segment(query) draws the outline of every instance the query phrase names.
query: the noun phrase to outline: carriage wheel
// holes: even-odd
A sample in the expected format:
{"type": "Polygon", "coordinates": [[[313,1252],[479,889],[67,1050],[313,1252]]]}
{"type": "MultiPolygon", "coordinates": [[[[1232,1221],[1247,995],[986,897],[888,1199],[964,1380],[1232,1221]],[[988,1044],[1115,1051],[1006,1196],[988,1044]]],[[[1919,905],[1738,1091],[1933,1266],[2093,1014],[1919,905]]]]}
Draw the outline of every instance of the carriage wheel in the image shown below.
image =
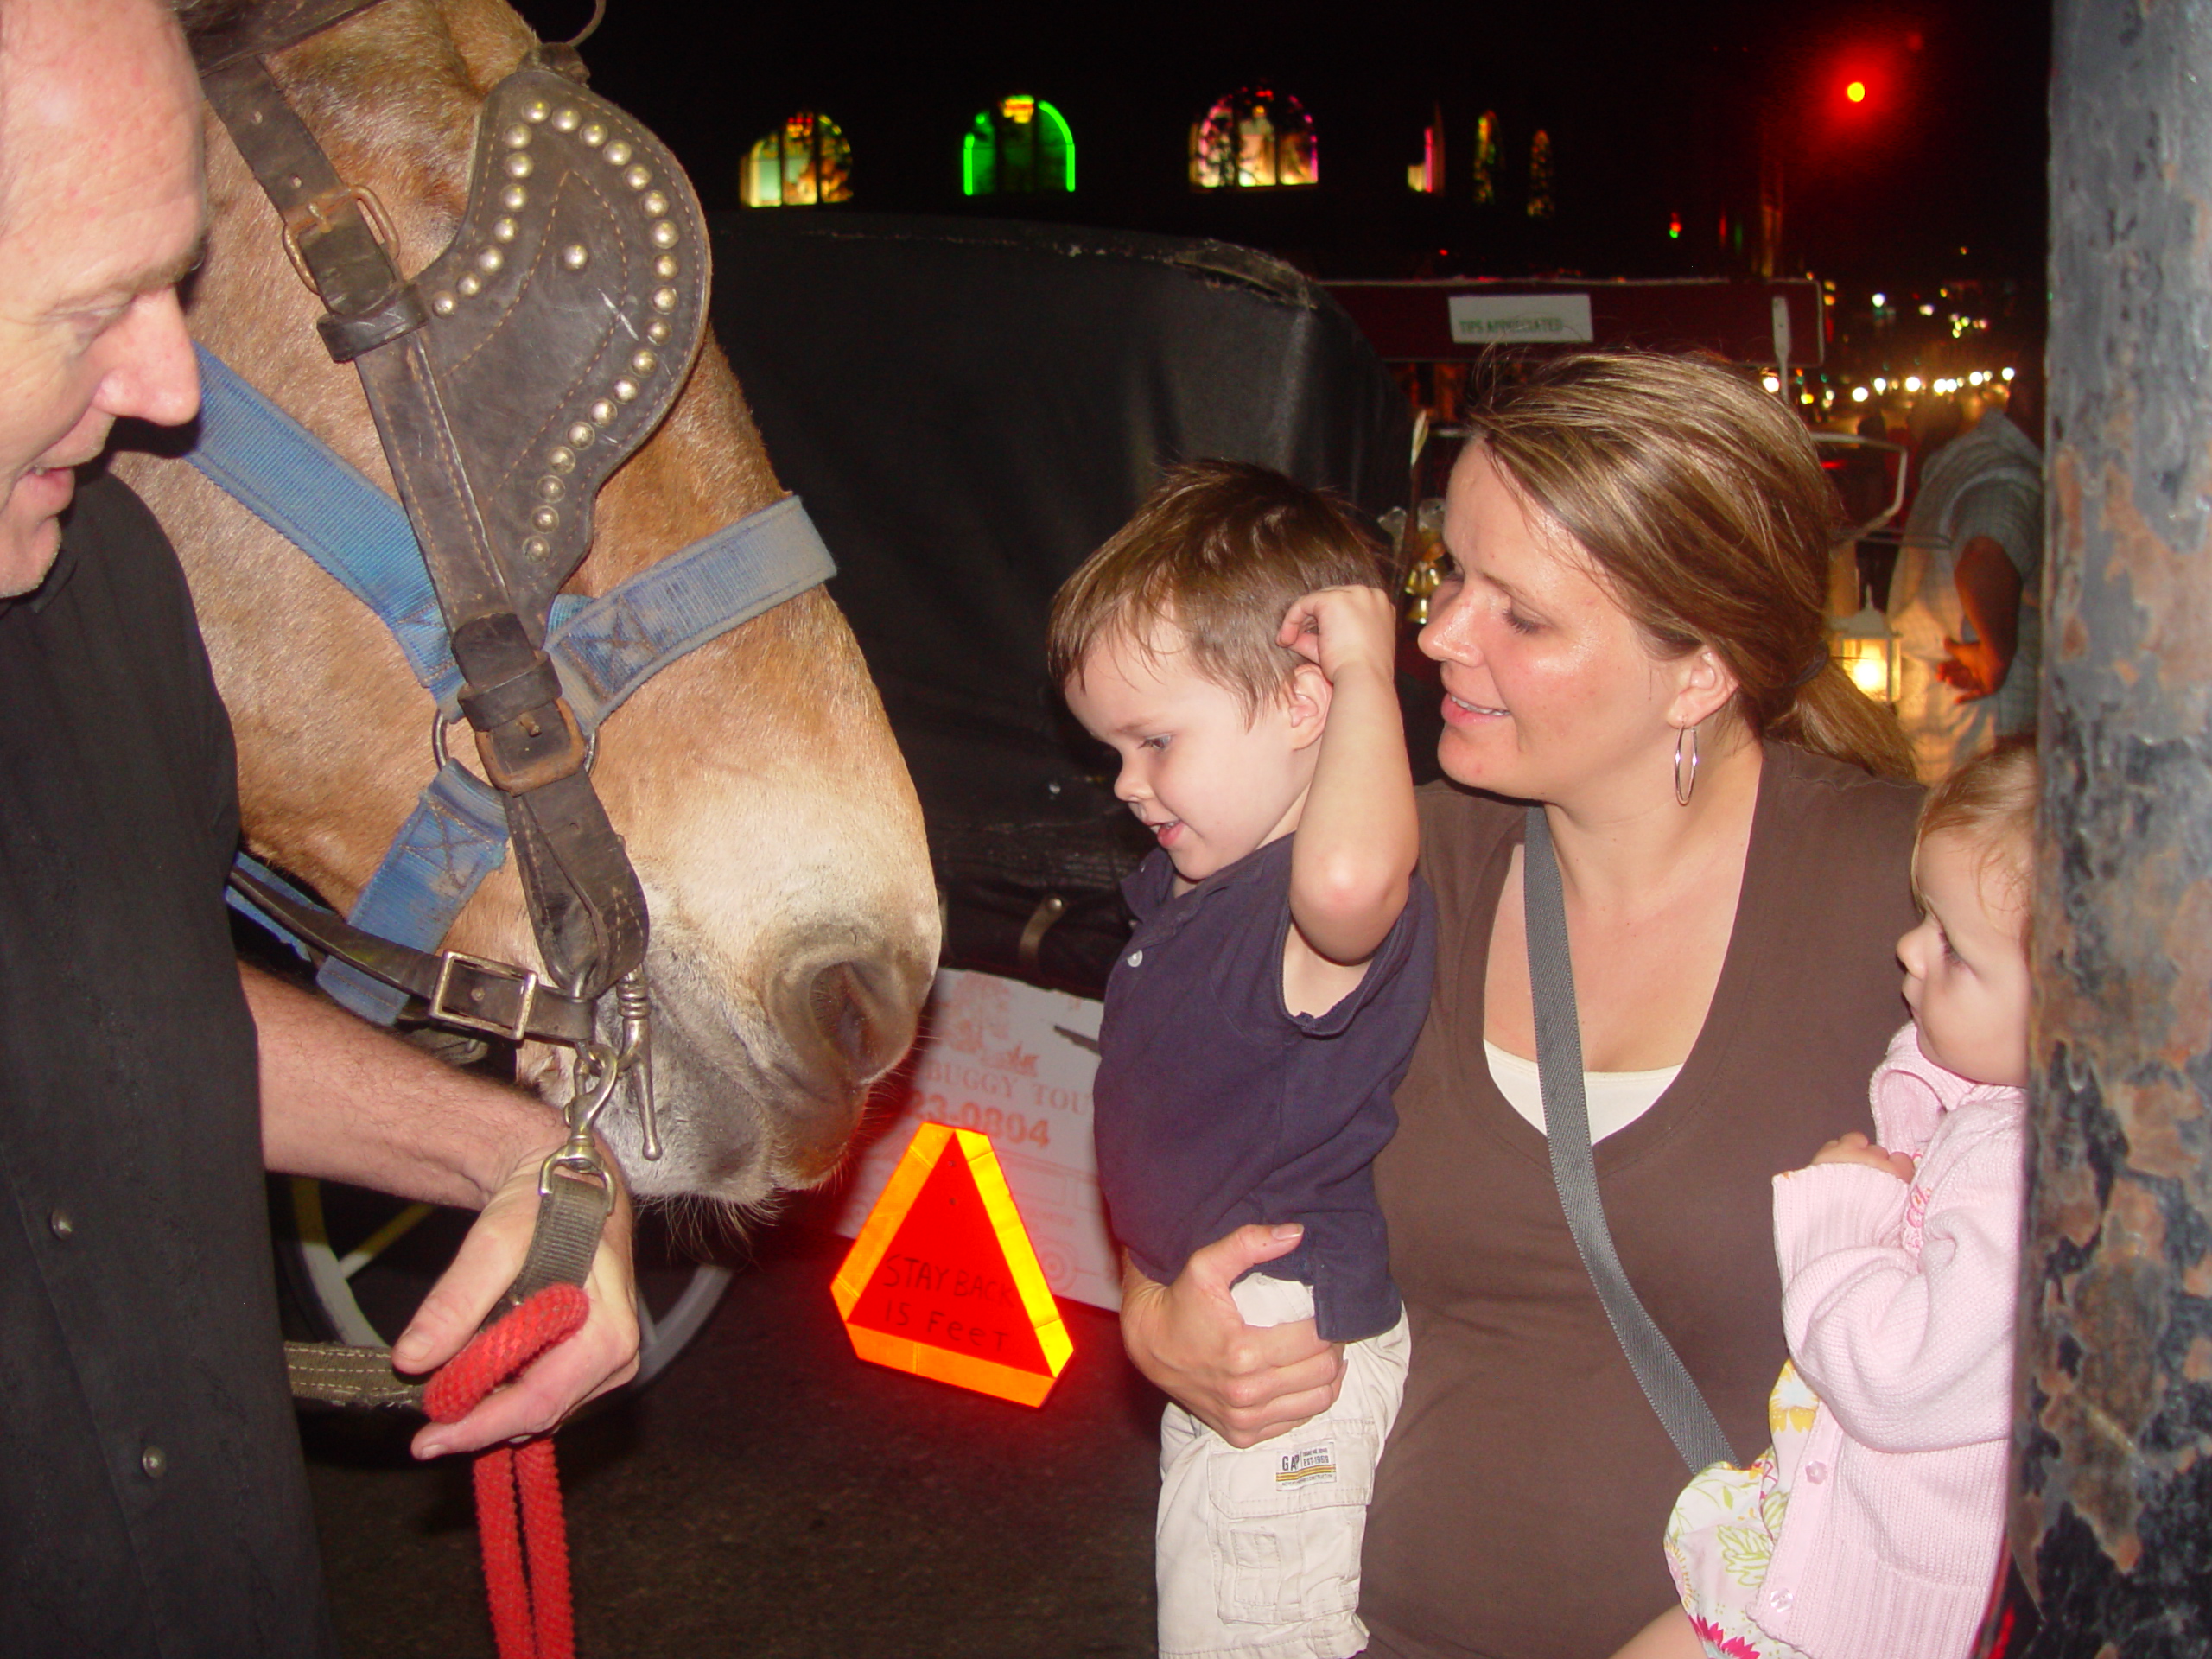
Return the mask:
{"type": "MultiPolygon", "coordinates": [[[[470,1211],[400,1202],[380,1193],[304,1178],[271,1179],[271,1217],[285,1290],[308,1339],[388,1347],[454,1255],[474,1217],[470,1211]]],[[[630,1388],[649,1383],[697,1335],[727,1290],[731,1274],[725,1267],[683,1260],[671,1251],[649,1211],[638,1224],[637,1266],[640,1333],[639,1370],[630,1388]]]]}

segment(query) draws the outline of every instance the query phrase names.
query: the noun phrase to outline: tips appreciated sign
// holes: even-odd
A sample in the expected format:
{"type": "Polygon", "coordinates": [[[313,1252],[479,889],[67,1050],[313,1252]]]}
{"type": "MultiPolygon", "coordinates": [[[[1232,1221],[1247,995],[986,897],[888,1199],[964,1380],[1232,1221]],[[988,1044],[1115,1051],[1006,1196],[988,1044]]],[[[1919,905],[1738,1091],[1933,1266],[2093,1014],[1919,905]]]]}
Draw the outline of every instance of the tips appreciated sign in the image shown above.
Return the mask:
{"type": "Polygon", "coordinates": [[[1590,297],[1585,293],[1560,294],[1452,295],[1447,302],[1452,340],[1460,345],[1589,343],[1594,339],[1590,297]]]}
{"type": "Polygon", "coordinates": [[[1071,1352],[1071,1344],[987,1135],[927,1122],[921,1125],[834,1280],[833,1294],[856,1353],[861,1358],[1027,1405],[1041,1405],[1071,1352]]]}

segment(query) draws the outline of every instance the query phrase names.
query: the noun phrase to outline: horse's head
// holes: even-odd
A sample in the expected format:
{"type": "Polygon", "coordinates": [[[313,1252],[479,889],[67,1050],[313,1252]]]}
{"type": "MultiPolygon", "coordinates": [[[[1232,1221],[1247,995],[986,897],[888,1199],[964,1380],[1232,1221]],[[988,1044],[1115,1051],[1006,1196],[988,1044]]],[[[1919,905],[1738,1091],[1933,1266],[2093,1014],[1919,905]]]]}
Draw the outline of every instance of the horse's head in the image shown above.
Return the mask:
{"type": "MultiPolygon", "coordinates": [[[[665,1156],[645,1163],[623,1095],[602,1121],[638,1189],[753,1202],[835,1167],[870,1083],[906,1047],[935,959],[938,925],[918,807],[856,646],[836,607],[817,588],[700,647],[642,685],[602,729],[594,778],[652,903],[657,1071],[665,1156]]],[[[270,531],[181,464],[127,455],[119,463],[168,526],[185,561],[238,740],[245,830],[253,850],[308,879],[340,908],[350,906],[429,775],[432,707],[389,638],[351,597],[270,531]]],[[[390,0],[275,56],[270,70],[344,180],[372,190],[390,219],[402,270],[416,272],[444,250],[465,210],[478,108],[533,43],[525,25],[499,0],[390,0]]],[[[355,374],[329,361],[312,324],[321,307],[292,272],[274,212],[213,118],[207,124],[211,236],[188,309],[194,334],[374,480],[391,480],[355,374]]],[[[601,493],[594,545],[568,591],[596,595],[667,553],[778,498],[779,489],[728,363],[710,338],[666,422],[601,493]]],[[[473,955],[534,963],[532,933],[512,861],[480,889],[447,943],[473,955]]],[[[550,1094],[566,1090],[565,1056],[525,1049],[524,1071],[550,1094]]]]}

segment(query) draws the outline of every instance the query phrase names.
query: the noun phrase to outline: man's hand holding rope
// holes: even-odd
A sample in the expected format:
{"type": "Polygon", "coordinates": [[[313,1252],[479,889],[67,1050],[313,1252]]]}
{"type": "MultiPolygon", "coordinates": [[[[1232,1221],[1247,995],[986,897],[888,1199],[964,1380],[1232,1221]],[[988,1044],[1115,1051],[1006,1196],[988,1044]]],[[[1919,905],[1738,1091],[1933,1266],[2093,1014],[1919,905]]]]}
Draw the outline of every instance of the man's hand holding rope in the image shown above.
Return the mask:
{"type": "MultiPolygon", "coordinates": [[[[550,1348],[511,1382],[495,1390],[456,1423],[428,1425],[416,1436],[412,1449],[417,1459],[469,1452],[506,1440],[547,1433],[584,1402],[627,1382],[637,1371],[639,1333],[632,1267],[630,1202],[618,1174],[613,1175],[613,1205],[585,1287],[592,1307],[588,1321],[575,1336],[550,1348]]],[[[522,1268],[536,1221],[541,1165],[558,1140],[526,1155],[499,1185],[470,1230],[453,1263],[430,1292],[393,1348],[394,1368],[409,1374],[435,1370],[463,1348],[522,1268]]]]}
{"type": "MultiPolygon", "coordinates": [[[[406,1372],[430,1370],[459,1352],[515,1278],[526,1255],[536,1221],[539,1176],[546,1157],[568,1139],[560,1116],[538,1097],[453,1070],[317,997],[248,969],[241,976],[260,1039],[264,1158],[271,1171],[347,1182],[412,1199],[480,1210],[460,1252],[393,1348],[394,1365],[406,1372]]],[[[639,1329],[631,1262],[631,1208],[617,1170],[613,1202],[585,1287],[591,1306],[587,1324],[454,1423],[427,1425],[415,1438],[416,1457],[465,1452],[549,1430],[585,1401],[625,1382],[636,1371],[639,1329]]]]}

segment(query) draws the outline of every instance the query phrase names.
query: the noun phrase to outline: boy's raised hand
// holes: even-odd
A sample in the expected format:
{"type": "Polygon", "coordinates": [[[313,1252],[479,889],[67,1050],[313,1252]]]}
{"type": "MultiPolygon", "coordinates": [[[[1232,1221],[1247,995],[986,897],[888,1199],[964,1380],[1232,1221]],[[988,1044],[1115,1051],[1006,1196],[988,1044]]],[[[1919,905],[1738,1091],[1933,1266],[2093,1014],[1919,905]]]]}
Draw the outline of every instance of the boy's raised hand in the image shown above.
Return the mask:
{"type": "Polygon", "coordinates": [[[1278,632],[1278,642],[1315,663],[1333,686],[1346,666],[1372,667],[1389,683],[1395,669],[1397,616],[1395,601],[1386,589],[1362,585],[1338,585],[1308,593],[1292,603],[1278,632]]]}

